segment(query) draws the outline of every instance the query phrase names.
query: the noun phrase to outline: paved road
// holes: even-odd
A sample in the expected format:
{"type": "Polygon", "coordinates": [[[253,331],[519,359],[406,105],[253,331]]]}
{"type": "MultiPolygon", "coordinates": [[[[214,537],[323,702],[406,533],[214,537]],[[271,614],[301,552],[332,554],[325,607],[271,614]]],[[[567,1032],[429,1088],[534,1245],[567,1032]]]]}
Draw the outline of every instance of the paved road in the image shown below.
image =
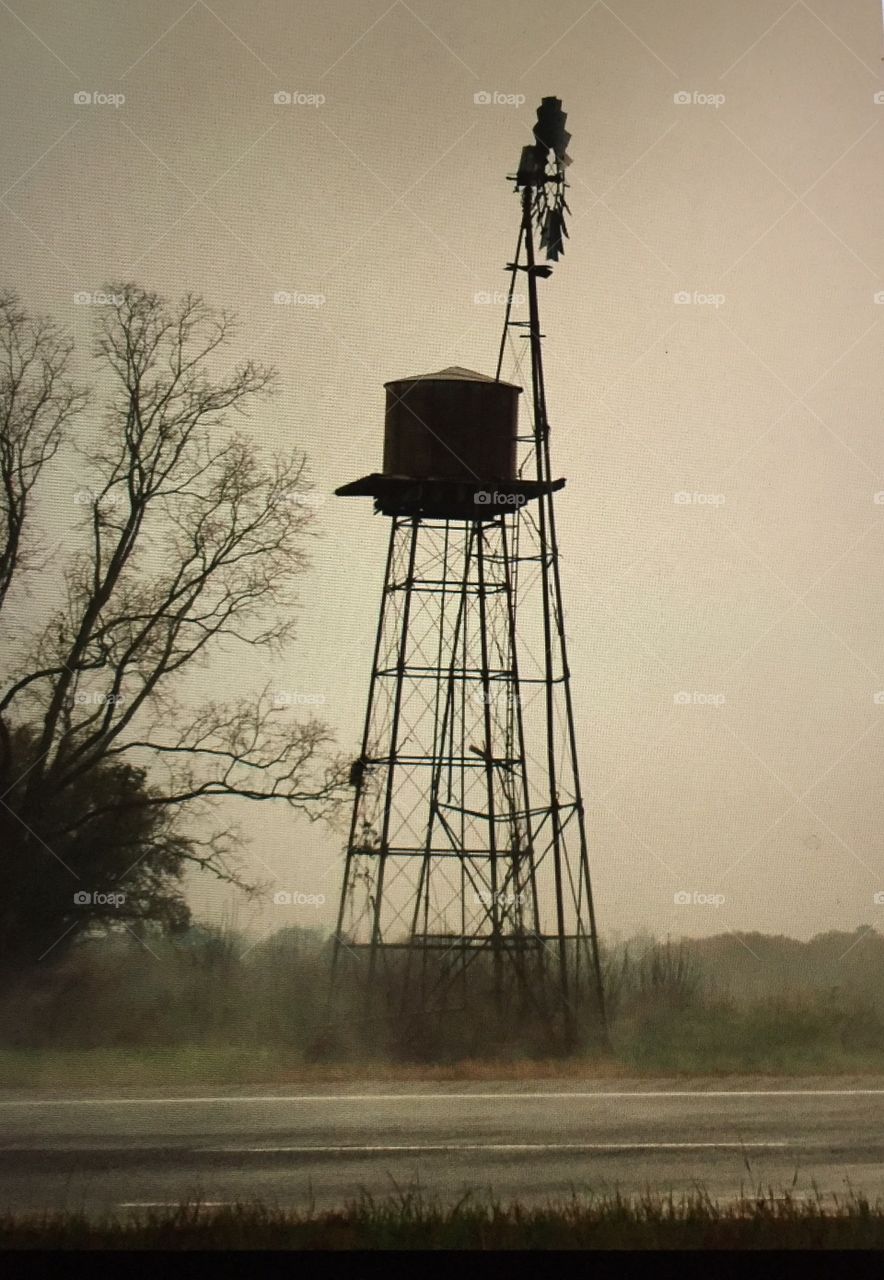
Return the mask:
{"type": "Polygon", "coordinates": [[[884,1089],[829,1086],[703,1089],[656,1087],[650,1082],[542,1082],[536,1084],[318,1087],[285,1094],[260,1091],[250,1096],[0,1097],[0,1208],[85,1208],[92,1212],[175,1202],[190,1195],[215,1203],[260,1199],[280,1205],[338,1205],[366,1190],[380,1196],[419,1180],[425,1190],[453,1200],[468,1187],[533,1202],[570,1195],[572,1189],[683,1190],[700,1181],[713,1195],[728,1197],[758,1185],[843,1192],[848,1183],[884,1200],[884,1089]]]}

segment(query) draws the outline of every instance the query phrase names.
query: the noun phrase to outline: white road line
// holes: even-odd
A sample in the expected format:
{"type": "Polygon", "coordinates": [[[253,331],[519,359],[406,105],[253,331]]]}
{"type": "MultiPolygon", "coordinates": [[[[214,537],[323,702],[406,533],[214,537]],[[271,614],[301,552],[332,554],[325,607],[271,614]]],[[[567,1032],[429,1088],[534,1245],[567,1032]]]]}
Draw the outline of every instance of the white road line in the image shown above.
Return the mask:
{"type": "Polygon", "coordinates": [[[356,1102],[371,1103],[414,1101],[444,1102],[469,1101],[599,1100],[603,1099],[634,1100],[734,1098],[778,1099],[792,1097],[883,1097],[884,1089],[785,1089],[781,1090],[719,1090],[611,1091],[451,1093],[338,1094],[172,1097],[134,1098],[64,1098],[0,1099],[0,1107],[174,1105],[183,1106],[228,1104],[356,1102]]]}
{"type": "MultiPolygon", "coordinates": [[[[174,1208],[178,1209],[182,1207],[182,1200],[170,1201],[119,1202],[116,1207],[125,1209],[134,1208],[174,1208]]],[[[187,1206],[191,1209],[196,1208],[200,1209],[209,1208],[226,1207],[239,1203],[235,1201],[199,1201],[187,1206]]]]}
{"type": "Polygon", "coordinates": [[[635,1142],[583,1143],[477,1143],[370,1145],[346,1144],[342,1145],[264,1146],[243,1147],[239,1146],[204,1148],[203,1151],[213,1153],[250,1154],[290,1153],[297,1154],[315,1153],[330,1154],[383,1153],[516,1152],[593,1151],[698,1150],[749,1150],[787,1147],[793,1145],[785,1141],[757,1141],[751,1142],[635,1142]]]}

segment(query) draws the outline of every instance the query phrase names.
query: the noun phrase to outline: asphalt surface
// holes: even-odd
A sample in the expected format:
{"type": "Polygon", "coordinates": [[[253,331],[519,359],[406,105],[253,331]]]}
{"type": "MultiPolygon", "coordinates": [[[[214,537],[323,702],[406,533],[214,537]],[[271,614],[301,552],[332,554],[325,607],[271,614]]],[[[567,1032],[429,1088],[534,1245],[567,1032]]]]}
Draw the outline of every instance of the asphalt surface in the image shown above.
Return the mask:
{"type": "Polygon", "coordinates": [[[268,1092],[190,1096],[0,1096],[0,1210],[85,1209],[91,1213],[168,1204],[196,1196],[208,1203],[261,1201],[295,1207],[340,1205],[364,1191],[380,1197],[419,1183],[424,1191],[452,1201],[468,1189],[532,1203],[571,1196],[572,1191],[683,1191],[698,1185],[724,1199],[758,1187],[844,1193],[849,1185],[884,1200],[884,1089],[820,1084],[755,1088],[750,1080],[733,1088],[654,1087],[653,1082],[541,1082],[498,1084],[311,1086],[284,1094],[268,1092]]]}

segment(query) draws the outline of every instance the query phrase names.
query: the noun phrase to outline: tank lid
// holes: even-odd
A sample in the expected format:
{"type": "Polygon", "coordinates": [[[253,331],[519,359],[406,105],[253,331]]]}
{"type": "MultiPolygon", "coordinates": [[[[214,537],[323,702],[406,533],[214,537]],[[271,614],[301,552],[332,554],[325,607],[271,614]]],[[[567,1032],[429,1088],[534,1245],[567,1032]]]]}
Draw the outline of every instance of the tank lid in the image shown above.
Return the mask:
{"type": "Polygon", "coordinates": [[[509,383],[501,382],[494,378],[476,371],[457,366],[452,366],[439,371],[390,380],[383,385],[388,386],[404,383],[410,383],[428,381],[462,381],[488,383],[506,386],[521,392],[521,388],[509,383]]]}

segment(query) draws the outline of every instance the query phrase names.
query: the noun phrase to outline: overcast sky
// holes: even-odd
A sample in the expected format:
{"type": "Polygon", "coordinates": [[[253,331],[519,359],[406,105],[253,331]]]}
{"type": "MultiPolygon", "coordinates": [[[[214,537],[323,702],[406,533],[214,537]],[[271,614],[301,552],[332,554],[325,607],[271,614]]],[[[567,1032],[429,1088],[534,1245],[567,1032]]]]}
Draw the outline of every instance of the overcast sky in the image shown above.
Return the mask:
{"type": "MultiPolygon", "coordinates": [[[[493,374],[507,277],[519,208],[508,181],[542,95],[562,97],[571,131],[571,241],[541,297],[555,470],[569,481],[559,501],[568,625],[598,916],[602,932],[702,933],[756,929],[805,937],[822,929],[884,923],[884,714],[884,648],[884,363],[884,87],[880,6],[873,0],[551,0],[411,0],[289,4],[279,0],[0,1],[4,276],[33,308],[52,311],[86,343],[92,309],[74,298],[122,277],[175,296],[190,288],[242,315],[241,349],[280,367],[283,395],[251,428],[272,447],[298,443],[310,453],[317,490],[319,540],[302,586],[303,620],[287,662],[270,670],[243,660],[216,668],[219,688],[273,686],[316,698],[348,751],[360,734],[387,529],[368,503],[331,498],[335,486],[381,466],[384,380],[455,363],[493,374]],[[718,906],[676,903],[678,891],[724,897],[718,906]]],[[[331,923],[341,867],[340,837],[264,808],[247,812],[255,873],[282,888],[327,895],[325,908],[240,907],[239,922],[264,931],[288,923],[331,923]]],[[[59,535],[71,524],[76,478],[62,468],[53,476],[52,519],[59,535]]],[[[192,896],[200,914],[217,920],[235,897],[200,883],[192,896]]]]}

